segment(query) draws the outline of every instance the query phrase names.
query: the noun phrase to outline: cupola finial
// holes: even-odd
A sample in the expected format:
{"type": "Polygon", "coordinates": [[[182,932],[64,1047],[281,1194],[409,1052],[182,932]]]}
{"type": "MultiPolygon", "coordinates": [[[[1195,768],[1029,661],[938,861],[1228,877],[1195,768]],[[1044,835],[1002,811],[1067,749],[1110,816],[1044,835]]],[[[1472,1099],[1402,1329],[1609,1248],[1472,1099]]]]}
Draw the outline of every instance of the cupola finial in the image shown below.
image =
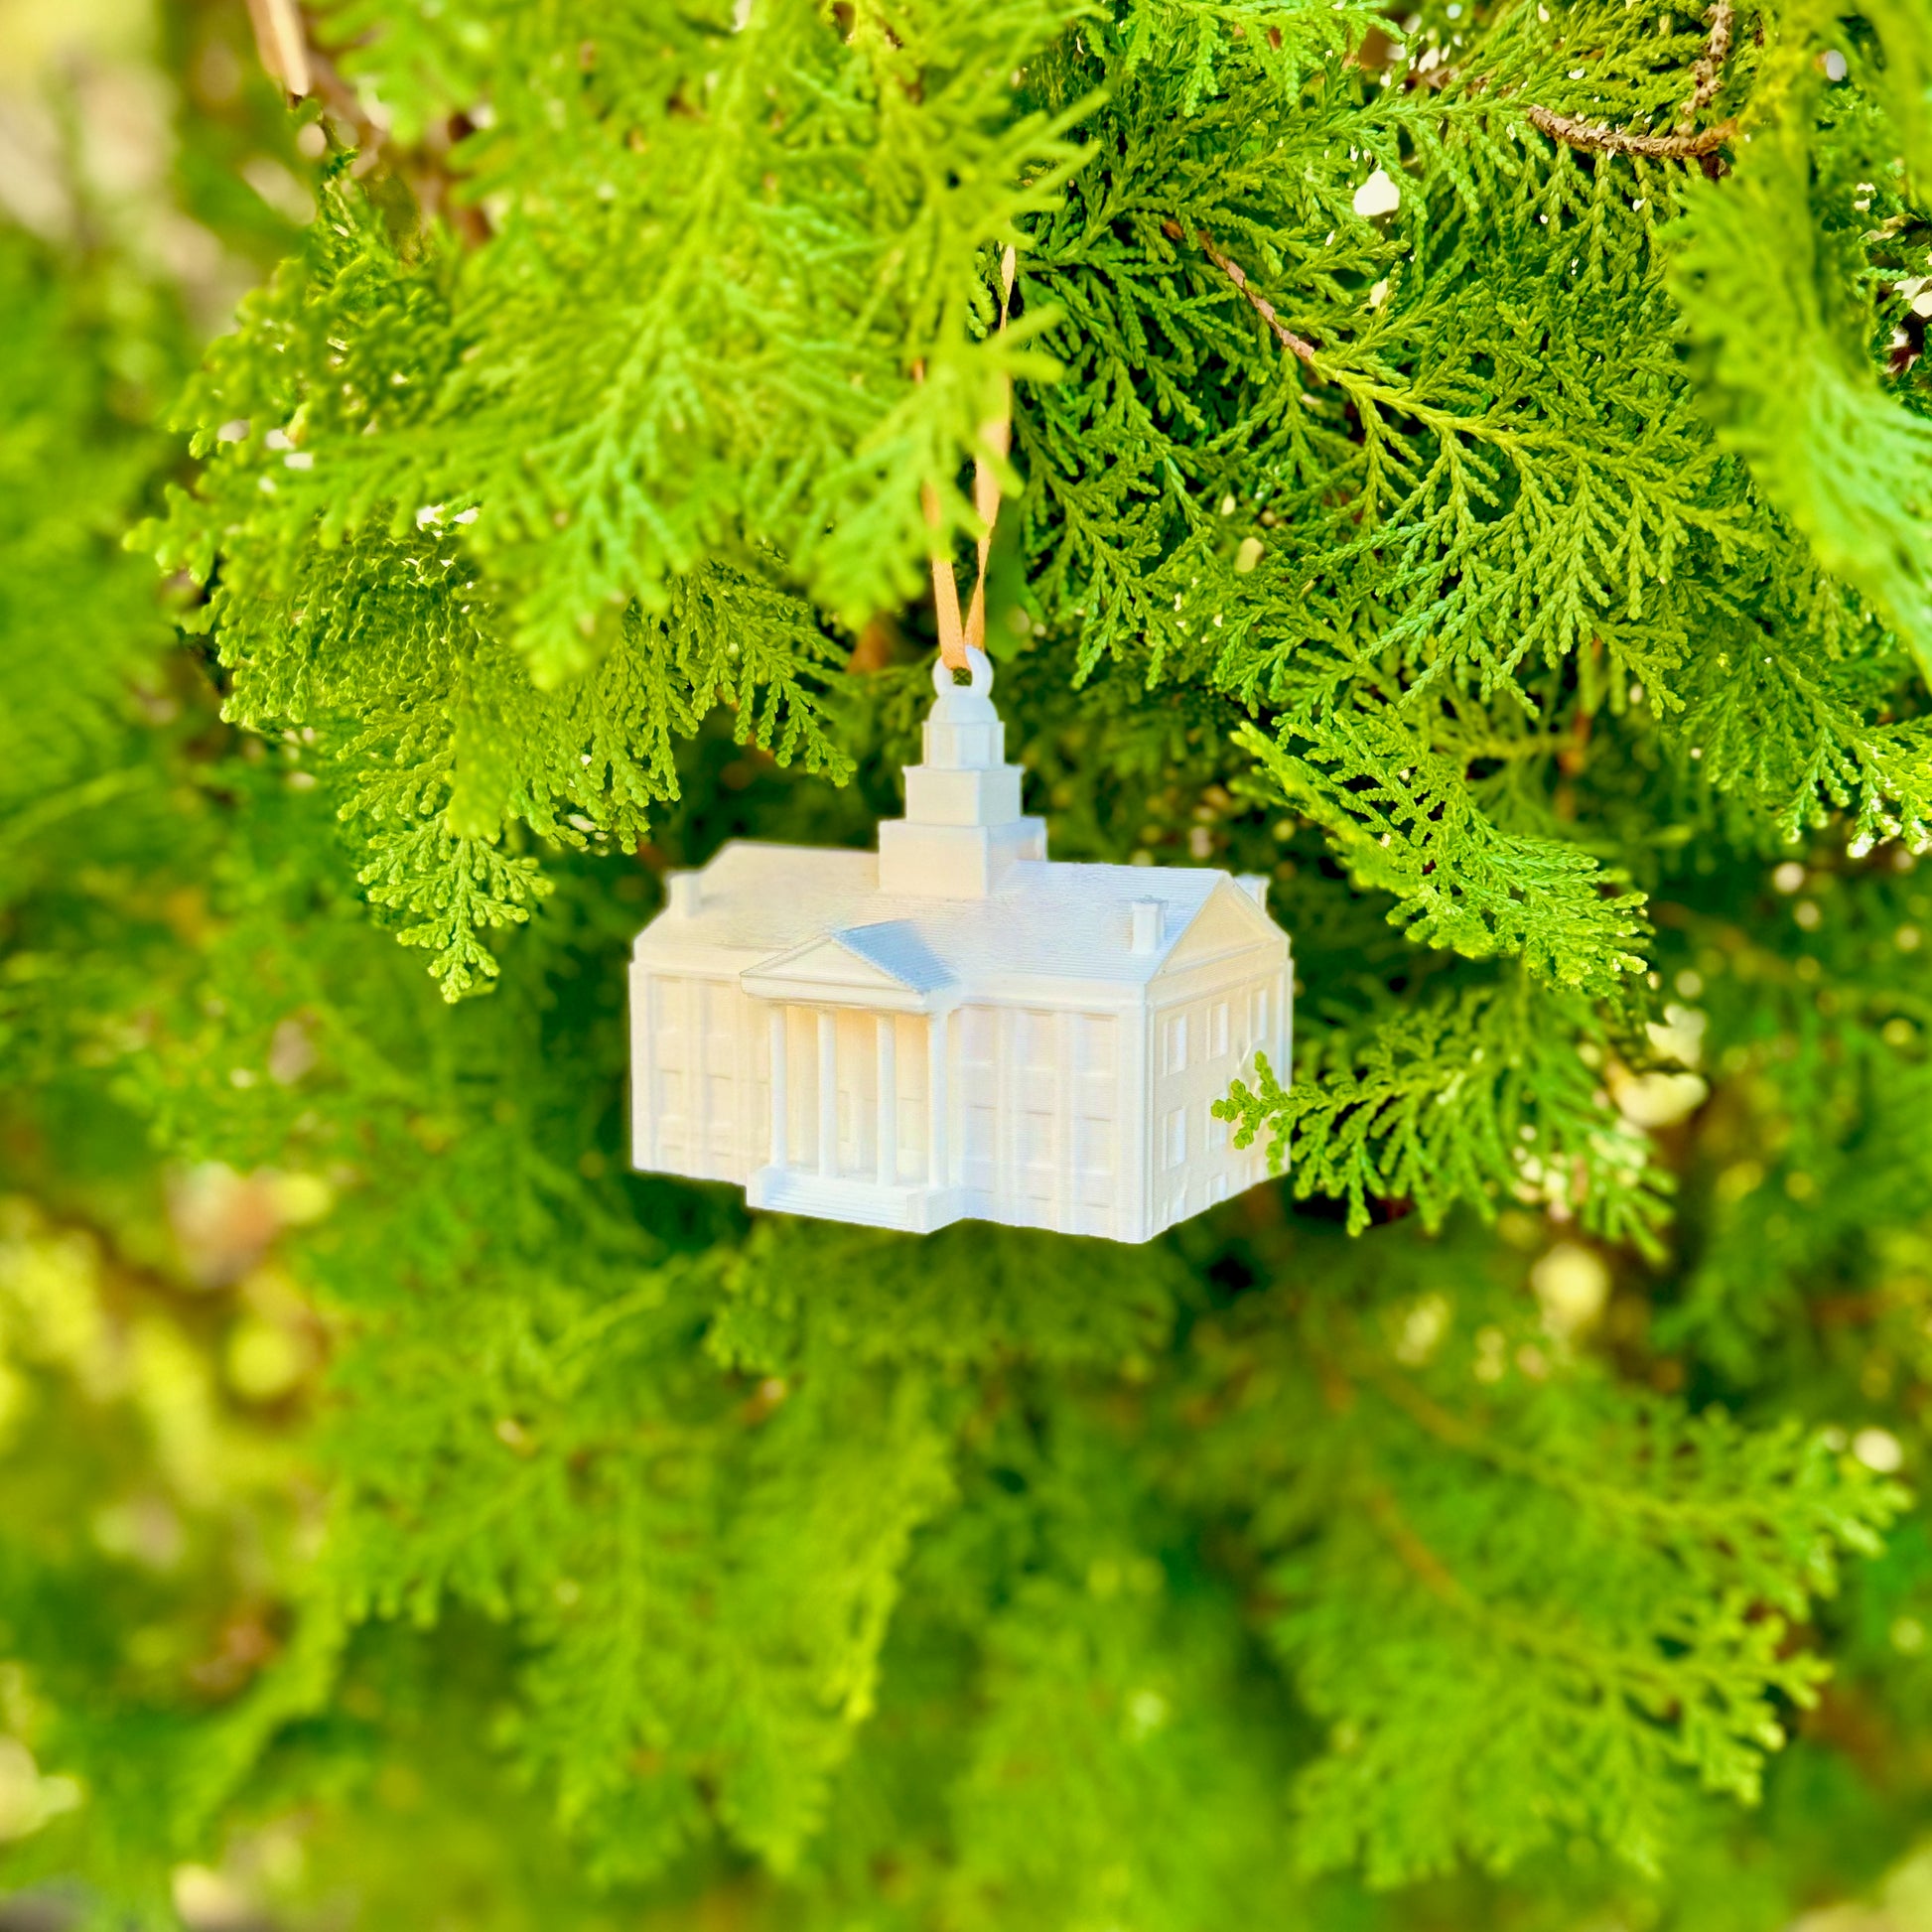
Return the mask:
{"type": "Polygon", "coordinates": [[[984,651],[969,645],[970,686],[957,685],[952,668],[941,658],[935,659],[931,676],[937,696],[923,725],[923,768],[944,770],[977,770],[998,768],[1004,764],[1004,726],[990,697],[994,671],[984,651]]]}

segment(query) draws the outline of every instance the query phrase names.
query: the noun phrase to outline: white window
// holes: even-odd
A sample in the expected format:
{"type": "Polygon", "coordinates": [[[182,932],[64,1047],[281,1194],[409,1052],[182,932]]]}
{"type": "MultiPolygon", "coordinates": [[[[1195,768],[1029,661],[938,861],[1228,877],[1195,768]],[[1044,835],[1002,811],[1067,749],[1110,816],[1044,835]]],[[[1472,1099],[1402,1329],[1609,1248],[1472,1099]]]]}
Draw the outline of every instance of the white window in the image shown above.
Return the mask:
{"type": "Polygon", "coordinates": [[[1215,1004],[1211,1011],[1210,1024],[1211,1054],[1216,1057],[1225,1055],[1229,1049],[1229,1010],[1227,1002],[1223,1001],[1215,1004]]]}
{"type": "Polygon", "coordinates": [[[1184,1012],[1171,1017],[1166,1021],[1164,1031],[1164,1070],[1169,1073],[1179,1072],[1185,1068],[1187,1061],[1187,1020],[1184,1012]]]}
{"type": "Polygon", "coordinates": [[[1227,1120],[1216,1117],[1212,1110],[1215,1103],[1209,1100],[1204,1107],[1205,1130],[1204,1147],[1211,1152],[1223,1152],[1229,1147],[1230,1124],[1227,1120]]]}
{"type": "Polygon", "coordinates": [[[1267,988],[1259,988],[1250,994],[1250,1032],[1254,1044],[1265,1048],[1269,1041],[1269,993],[1267,988]]]}
{"type": "Polygon", "coordinates": [[[1186,1147],[1185,1110],[1177,1107],[1167,1114],[1165,1127],[1166,1155],[1166,1165],[1170,1168],[1180,1166],[1186,1160],[1186,1147]]]}

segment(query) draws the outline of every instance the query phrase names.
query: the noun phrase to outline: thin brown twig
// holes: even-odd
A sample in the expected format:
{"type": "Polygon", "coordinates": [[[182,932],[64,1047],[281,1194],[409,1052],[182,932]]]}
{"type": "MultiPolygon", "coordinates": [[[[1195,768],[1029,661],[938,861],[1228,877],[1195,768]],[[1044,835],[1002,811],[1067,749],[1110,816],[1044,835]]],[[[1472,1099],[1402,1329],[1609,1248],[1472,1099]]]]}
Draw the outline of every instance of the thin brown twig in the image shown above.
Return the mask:
{"type": "Polygon", "coordinates": [[[1534,104],[1525,109],[1532,123],[1553,139],[1584,151],[1632,155],[1653,159],[1696,159],[1712,153],[1735,137],[1735,121],[1728,119],[1701,132],[1692,127],[1698,113],[1715,98],[1722,84],[1724,65],[1730,50],[1734,15],[1732,0],[1716,0],[1710,11],[1712,25],[1706,47],[1693,69],[1694,87],[1681,112],[1676,130],[1668,135],[1630,134],[1599,123],[1587,122],[1534,104]]]}
{"type": "Polygon", "coordinates": [[[309,93],[312,79],[305,29],[295,0],[246,0],[261,64],[290,93],[300,97],[309,93]]]}
{"type": "Polygon", "coordinates": [[[443,159],[448,147],[469,127],[460,115],[447,125],[440,144],[434,127],[428,141],[402,153],[387,145],[387,128],[371,116],[362,98],[330,58],[313,43],[298,0],[247,0],[263,69],[293,96],[315,99],[357,152],[352,172],[361,178],[385,158],[414,195],[425,216],[445,219],[464,242],[474,247],[488,238],[490,227],[480,206],[456,199],[457,180],[443,159]]]}
{"type": "Polygon", "coordinates": [[[1368,1514],[1403,1564],[1434,1596],[1466,1615],[1479,1609],[1471,1594],[1438,1555],[1409,1524],[1387,1487],[1378,1482],[1369,1486],[1362,1497],[1368,1514]]]}
{"type": "Polygon", "coordinates": [[[1582,151],[1624,154],[1652,159],[1695,159],[1715,151],[1735,137],[1735,122],[1727,120],[1694,134],[1675,133],[1667,135],[1632,134],[1597,123],[1585,122],[1533,104],[1523,110],[1537,128],[1554,139],[1582,151]]]}
{"type": "Polygon", "coordinates": [[[1705,52],[1693,69],[1694,88],[1683,110],[1677,130],[1681,135],[1690,133],[1697,115],[1716,95],[1722,85],[1724,65],[1730,49],[1733,19],[1732,0],[1716,0],[1710,11],[1712,26],[1705,52]]]}
{"type": "Polygon", "coordinates": [[[353,88],[342,76],[333,64],[311,41],[300,6],[293,0],[247,0],[260,60],[265,70],[296,98],[315,96],[335,119],[354,132],[358,149],[367,153],[381,144],[383,129],[369,118],[353,88]]]}
{"type": "MultiPolygon", "coordinates": [[[[1197,230],[1196,239],[1211,262],[1222,271],[1243,295],[1284,346],[1296,355],[1311,372],[1320,375],[1314,346],[1286,326],[1272,303],[1251,286],[1243,269],[1219,248],[1207,230],[1197,230]]],[[[1181,239],[1185,232],[1177,221],[1170,219],[1163,223],[1164,230],[1171,238],[1181,239]]]]}

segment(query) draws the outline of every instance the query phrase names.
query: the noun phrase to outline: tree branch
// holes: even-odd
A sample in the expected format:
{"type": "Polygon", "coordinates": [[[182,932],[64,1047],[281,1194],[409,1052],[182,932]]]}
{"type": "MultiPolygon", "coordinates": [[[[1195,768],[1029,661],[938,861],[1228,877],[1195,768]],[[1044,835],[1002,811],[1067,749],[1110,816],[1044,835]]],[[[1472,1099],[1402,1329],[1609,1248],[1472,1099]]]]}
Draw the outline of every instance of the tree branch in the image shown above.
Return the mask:
{"type": "MultiPolygon", "coordinates": [[[[1219,248],[1207,230],[1197,230],[1196,239],[1210,261],[1228,277],[1275,335],[1282,345],[1293,353],[1314,374],[1321,375],[1314,346],[1287,327],[1271,302],[1252,287],[1243,269],[1219,248]]],[[[1170,219],[1163,222],[1164,231],[1173,239],[1183,239],[1184,231],[1179,222],[1170,219]]]]}
{"type": "Polygon", "coordinates": [[[1693,69],[1694,88],[1682,111],[1677,132],[1689,135],[1697,115],[1716,95],[1722,83],[1723,68],[1730,49],[1733,17],[1732,0],[1716,0],[1710,11],[1712,26],[1706,51],[1693,69]]]}
{"type": "Polygon", "coordinates": [[[1582,121],[1530,103],[1524,110],[1531,122],[1551,138],[1582,151],[1623,154],[1654,159],[1695,159],[1713,152],[1734,138],[1735,122],[1727,120],[1695,134],[1679,133],[1664,135],[1631,134],[1600,124],[1582,121]]]}
{"type": "Polygon", "coordinates": [[[1480,1608],[1470,1593],[1437,1554],[1411,1527],[1386,1486],[1377,1481],[1366,1488],[1362,1497],[1368,1515],[1402,1563],[1435,1597],[1463,1614],[1477,1613],[1480,1608]]]}
{"type": "Polygon", "coordinates": [[[1693,68],[1694,87],[1681,112],[1676,130],[1668,135],[1631,134],[1597,123],[1587,122],[1532,104],[1525,109],[1532,123],[1553,139],[1583,151],[1623,154],[1654,159],[1697,159],[1713,152],[1734,137],[1735,121],[1728,119],[1703,131],[1694,131],[1695,116],[1716,96],[1722,84],[1723,69],[1730,48],[1734,15],[1732,0],[1716,0],[1710,11],[1712,26],[1705,51],[1693,68]]]}

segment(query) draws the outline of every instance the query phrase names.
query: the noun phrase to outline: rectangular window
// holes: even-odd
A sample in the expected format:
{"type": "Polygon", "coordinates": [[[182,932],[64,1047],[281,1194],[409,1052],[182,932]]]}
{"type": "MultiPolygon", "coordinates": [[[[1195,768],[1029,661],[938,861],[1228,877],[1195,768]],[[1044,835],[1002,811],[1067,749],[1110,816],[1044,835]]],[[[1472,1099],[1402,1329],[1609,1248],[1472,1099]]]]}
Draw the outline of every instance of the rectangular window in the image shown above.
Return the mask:
{"type": "Polygon", "coordinates": [[[1204,1146],[1209,1152],[1218,1153],[1227,1150],[1230,1140],[1230,1122],[1215,1116],[1212,1110],[1215,1103],[1209,1100],[1204,1106],[1205,1131],[1204,1146]]]}
{"type": "Polygon", "coordinates": [[[1041,1201],[1051,1200],[1055,1189],[1058,1148],[1054,1117],[1043,1112],[1022,1111],[1017,1120],[1017,1142],[1018,1181],[1023,1193],[1041,1201]]]}
{"type": "Polygon", "coordinates": [[[716,1149],[721,1152],[729,1149],[735,1137],[736,1125],[737,1082],[731,1075],[713,1073],[706,1077],[706,1096],[710,1131],[716,1149]]]}
{"type": "Polygon", "coordinates": [[[1170,1169],[1181,1165],[1186,1159],[1185,1109],[1175,1108],[1169,1113],[1166,1120],[1166,1164],[1170,1169]]]}
{"type": "Polygon", "coordinates": [[[1014,1015],[1014,1023],[1019,1035],[1018,1064],[1028,1070],[1050,1074],[1056,1071],[1060,1056],[1057,1014],[1033,1010],[1022,1010],[1014,1015]]]}
{"type": "Polygon", "coordinates": [[[1215,1003],[1211,1015],[1211,1054],[1217,1057],[1225,1055],[1229,1049],[1229,1009],[1226,1001],[1215,1003]]]}
{"type": "Polygon", "coordinates": [[[1105,1206],[1113,1202],[1114,1131],[1111,1122],[1078,1119],[1073,1123],[1072,1147],[1079,1199],[1088,1206],[1105,1206]]]}
{"type": "Polygon", "coordinates": [[[1265,1048],[1269,1042],[1269,989],[1261,988],[1254,991],[1250,997],[1250,1029],[1253,1044],[1265,1048]]]}
{"type": "Polygon", "coordinates": [[[1173,1015],[1166,1021],[1164,1031],[1164,1072],[1174,1073],[1183,1070],[1187,1063],[1187,1021],[1185,1013],[1173,1015]]]}

